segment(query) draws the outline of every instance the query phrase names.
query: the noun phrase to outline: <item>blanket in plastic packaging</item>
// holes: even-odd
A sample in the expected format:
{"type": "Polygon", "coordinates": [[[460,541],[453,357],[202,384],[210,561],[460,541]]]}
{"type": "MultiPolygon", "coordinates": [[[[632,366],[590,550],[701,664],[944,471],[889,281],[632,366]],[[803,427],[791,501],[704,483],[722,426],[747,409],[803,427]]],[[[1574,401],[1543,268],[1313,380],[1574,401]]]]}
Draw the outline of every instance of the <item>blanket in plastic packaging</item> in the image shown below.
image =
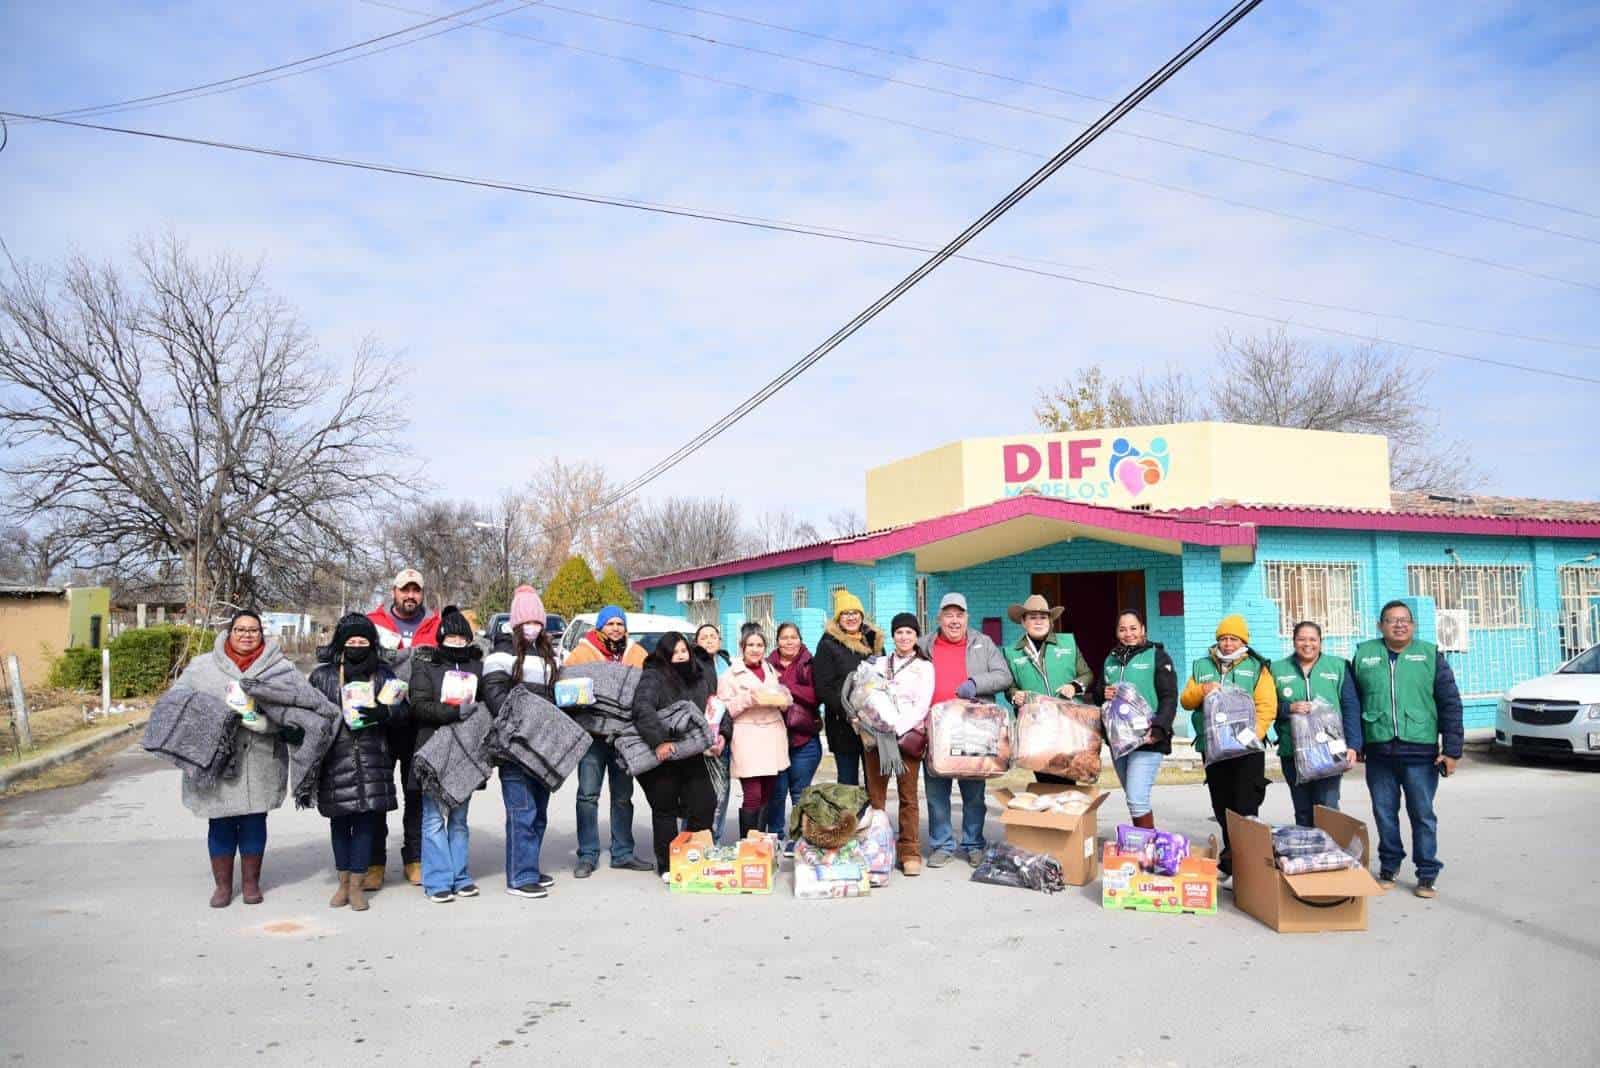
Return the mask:
{"type": "Polygon", "coordinates": [[[1016,765],[1030,770],[1067,777],[1079,782],[1094,782],[1100,774],[1101,714],[1097,706],[1041,695],[1031,695],[1018,707],[1016,765]]]}
{"type": "Polygon", "coordinates": [[[1236,687],[1222,686],[1206,695],[1203,701],[1202,716],[1205,729],[1205,743],[1204,762],[1206,766],[1222,761],[1241,757],[1251,753],[1264,751],[1261,741],[1255,731],[1255,701],[1251,694],[1236,687]]]}
{"type": "Polygon", "coordinates": [[[932,775],[947,778],[997,778],[1010,770],[1014,746],[1010,716],[1005,710],[992,703],[957,699],[938,703],[930,709],[927,766],[932,775]]]}
{"type": "Polygon", "coordinates": [[[1154,721],[1154,712],[1142,695],[1131,683],[1120,683],[1115,687],[1114,695],[1102,710],[1102,721],[1107,743],[1115,759],[1125,756],[1144,745],[1154,721]]]}

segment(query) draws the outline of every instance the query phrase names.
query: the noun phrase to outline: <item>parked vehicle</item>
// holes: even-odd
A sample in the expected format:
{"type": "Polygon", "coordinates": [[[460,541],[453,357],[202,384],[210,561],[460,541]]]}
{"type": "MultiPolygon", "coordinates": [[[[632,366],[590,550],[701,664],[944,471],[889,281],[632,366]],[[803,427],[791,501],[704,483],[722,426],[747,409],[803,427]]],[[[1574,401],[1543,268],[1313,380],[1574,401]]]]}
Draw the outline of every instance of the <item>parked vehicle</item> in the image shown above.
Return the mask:
{"type": "Polygon", "coordinates": [[[1512,686],[1497,706],[1495,745],[1520,756],[1574,756],[1600,759],[1600,643],[1572,658],[1552,673],[1512,686]]]}
{"type": "MultiPolygon", "coordinates": [[[[663,634],[675,630],[691,638],[697,626],[686,618],[633,612],[629,612],[627,616],[630,639],[643,647],[649,653],[663,634]]],[[[594,612],[576,615],[565,627],[563,636],[557,645],[558,662],[564,661],[566,656],[589,630],[593,629],[597,616],[594,612]]]]}
{"type": "MultiPolygon", "coordinates": [[[[509,612],[500,612],[492,616],[484,635],[490,649],[506,632],[509,625],[509,612]]],[[[546,628],[553,642],[559,643],[567,627],[565,617],[554,613],[548,613],[546,619],[546,628]]]]}

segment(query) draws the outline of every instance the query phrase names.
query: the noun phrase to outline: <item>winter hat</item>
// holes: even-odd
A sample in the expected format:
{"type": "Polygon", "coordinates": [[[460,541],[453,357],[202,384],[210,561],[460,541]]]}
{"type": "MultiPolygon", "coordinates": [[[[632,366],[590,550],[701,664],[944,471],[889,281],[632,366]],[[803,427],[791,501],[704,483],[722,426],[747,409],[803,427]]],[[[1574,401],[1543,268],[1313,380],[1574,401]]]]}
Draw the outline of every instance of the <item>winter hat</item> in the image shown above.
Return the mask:
{"type": "Polygon", "coordinates": [[[601,609],[597,617],[595,628],[600,629],[613,619],[620,620],[626,628],[627,621],[625,612],[617,605],[607,605],[601,609]]]}
{"type": "Polygon", "coordinates": [[[443,638],[455,636],[464,638],[470,642],[474,636],[471,624],[456,605],[448,605],[441,611],[438,632],[441,643],[443,638]]]}
{"type": "Polygon", "coordinates": [[[834,592],[833,613],[833,618],[836,622],[839,617],[846,612],[853,611],[865,615],[862,603],[858,597],[843,588],[834,592]]]}
{"type": "Polygon", "coordinates": [[[379,635],[376,627],[368,617],[360,613],[349,613],[340,619],[335,629],[331,645],[336,652],[342,652],[345,644],[352,637],[364,637],[373,648],[379,646],[379,635]]]}
{"type": "Polygon", "coordinates": [[[526,623],[546,624],[547,612],[538,591],[530,585],[521,585],[516,588],[510,608],[510,626],[514,628],[526,623]]]}
{"type": "Polygon", "coordinates": [[[902,627],[909,627],[920,636],[921,632],[920,626],[916,616],[908,612],[901,612],[893,617],[890,628],[891,636],[902,627]]]}
{"type": "Polygon", "coordinates": [[[1225,635],[1231,635],[1248,644],[1250,638],[1248,625],[1242,615],[1233,614],[1223,618],[1216,628],[1215,637],[1219,638],[1225,635]]]}

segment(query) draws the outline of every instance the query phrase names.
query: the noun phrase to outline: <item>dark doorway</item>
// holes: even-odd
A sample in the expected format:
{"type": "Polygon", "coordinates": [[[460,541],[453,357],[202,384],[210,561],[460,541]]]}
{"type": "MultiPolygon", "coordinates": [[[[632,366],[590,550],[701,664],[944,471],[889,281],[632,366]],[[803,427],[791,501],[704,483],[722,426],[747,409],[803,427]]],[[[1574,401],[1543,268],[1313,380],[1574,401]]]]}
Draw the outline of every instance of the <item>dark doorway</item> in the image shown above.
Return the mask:
{"type": "Polygon", "coordinates": [[[1145,578],[1143,570],[1038,574],[1032,575],[1032,592],[1041,594],[1053,605],[1063,605],[1065,610],[1057,625],[1058,631],[1072,634],[1089,665],[1097,674],[1115,643],[1116,616],[1122,606],[1145,608],[1145,578]]]}
{"type": "Polygon", "coordinates": [[[102,637],[102,618],[99,614],[90,616],[90,634],[89,647],[93,649],[97,649],[101,647],[102,637]]]}

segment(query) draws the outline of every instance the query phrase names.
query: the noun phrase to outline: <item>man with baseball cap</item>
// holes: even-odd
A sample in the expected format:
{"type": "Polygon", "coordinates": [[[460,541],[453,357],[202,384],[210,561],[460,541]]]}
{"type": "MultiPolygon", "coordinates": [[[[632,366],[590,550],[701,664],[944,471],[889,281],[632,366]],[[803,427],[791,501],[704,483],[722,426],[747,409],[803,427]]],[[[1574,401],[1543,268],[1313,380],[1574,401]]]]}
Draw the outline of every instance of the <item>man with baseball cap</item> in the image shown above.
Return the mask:
{"type": "Polygon", "coordinates": [[[439,619],[438,613],[429,613],[425,608],[423,576],[418,570],[408,567],[399,571],[394,578],[391,603],[374,609],[368,616],[378,629],[382,648],[408,650],[415,646],[437,646],[439,619]]]}

